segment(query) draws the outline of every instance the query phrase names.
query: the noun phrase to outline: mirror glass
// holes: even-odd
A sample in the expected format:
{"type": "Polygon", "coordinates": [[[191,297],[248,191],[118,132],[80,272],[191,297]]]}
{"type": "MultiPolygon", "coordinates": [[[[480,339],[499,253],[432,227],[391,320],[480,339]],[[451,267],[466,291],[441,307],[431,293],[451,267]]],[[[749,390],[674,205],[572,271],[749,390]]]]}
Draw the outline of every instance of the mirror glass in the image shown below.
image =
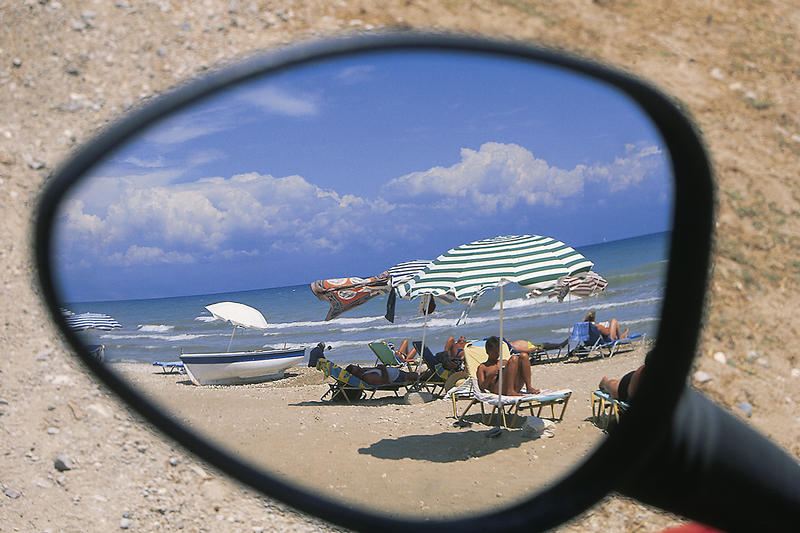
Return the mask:
{"type": "MultiPolygon", "coordinates": [[[[53,262],[60,305],[79,332],[98,357],[175,418],[257,468],[344,503],[395,516],[454,517],[506,507],[547,487],[590,455],[605,436],[603,420],[593,421],[591,395],[603,376],[619,377],[639,366],[657,331],[669,248],[673,191],[669,154],[651,120],[620,90],[568,70],[501,56],[470,53],[404,50],[354,54],[310,62],[245,82],[160,119],[93,167],[61,202],[54,232],[53,262]],[[530,354],[532,388],[573,391],[562,419],[538,432],[527,412],[497,438],[486,438],[497,418],[489,422],[474,405],[456,427],[453,402],[434,389],[436,399],[383,390],[358,400],[331,393],[333,378],[308,365],[311,349],[323,342],[325,359],[339,366],[376,364],[371,342],[386,341],[399,350],[403,341],[423,340],[433,353],[442,352],[450,336],[479,342],[499,333],[510,340],[552,344],[546,355],[530,354]],[[577,282],[591,270],[606,283],[591,293],[563,290],[563,273],[532,285],[488,286],[473,306],[436,297],[431,314],[421,315],[421,295],[407,300],[396,290],[393,323],[385,318],[392,279],[381,274],[408,260],[432,261],[452,248],[478,240],[515,235],[547,236],[582,255],[577,282]],[[617,319],[623,333],[645,335],[611,357],[568,355],[574,344],[559,347],[592,309],[598,323],[617,319]],[[219,302],[242,303],[259,311],[267,323],[242,329],[223,319],[241,309],[206,309],[219,302]],[[352,284],[370,278],[368,286],[347,287],[334,307],[311,291],[314,281],[352,284]],[[228,353],[241,355],[232,371],[228,353]],[[252,383],[224,384],[234,378],[252,383]]],[[[461,416],[470,401],[457,401],[454,410],[461,416]]]]}

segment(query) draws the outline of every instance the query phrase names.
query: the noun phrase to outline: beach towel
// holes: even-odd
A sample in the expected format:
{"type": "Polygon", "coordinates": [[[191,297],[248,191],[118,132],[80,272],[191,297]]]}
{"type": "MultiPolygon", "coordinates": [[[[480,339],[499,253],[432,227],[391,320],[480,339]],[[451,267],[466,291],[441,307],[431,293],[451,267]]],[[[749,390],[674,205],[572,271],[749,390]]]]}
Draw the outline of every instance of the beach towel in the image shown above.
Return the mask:
{"type": "Polygon", "coordinates": [[[315,281],[310,286],[312,292],[320,299],[329,303],[330,309],[325,319],[329,321],[347,311],[361,305],[375,296],[385,294],[391,290],[389,272],[384,272],[377,276],[366,278],[355,277],[339,278],[315,281]]]}

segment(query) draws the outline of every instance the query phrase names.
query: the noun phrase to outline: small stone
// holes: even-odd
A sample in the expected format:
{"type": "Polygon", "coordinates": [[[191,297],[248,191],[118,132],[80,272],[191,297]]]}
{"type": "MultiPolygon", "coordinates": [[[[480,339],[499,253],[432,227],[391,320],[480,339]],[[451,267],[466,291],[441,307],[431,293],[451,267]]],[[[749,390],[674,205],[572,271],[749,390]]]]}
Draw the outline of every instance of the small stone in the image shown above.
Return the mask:
{"type": "Polygon", "coordinates": [[[49,489],[47,488],[52,488],[52,484],[46,480],[41,478],[35,478],[34,483],[37,487],[42,488],[49,489]]]}
{"type": "Polygon", "coordinates": [[[756,359],[756,363],[762,366],[762,367],[769,368],[770,366],[769,360],[764,357],[759,357],[761,358],[756,359]]]}
{"type": "Polygon", "coordinates": [[[21,493],[18,491],[12,488],[5,488],[4,490],[4,494],[8,497],[12,499],[16,499],[20,497],[21,493]]]}
{"type": "Polygon", "coordinates": [[[174,467],[175,466],[177,466],[180,462],[179,458],[177,457],[170,457],[169,460],[169,464],[174,467]]]}
{"type": "Polygon", "coordinates": [[[719,68],[713,68],[711,72],[711,76],[716,79],[721,80],[724,78],[724,74],[722,72],[719,68]]]}
{"type": "Polygon", "coordinates": [[[44,163],[36,159],[31,159],[33,160],[28,161],[28,167],[34,170],[39,170],[45,167],[44,163]]]}
{"type": "Polygon", "coordinates": [[[58,454],[54,460],[54,468],[60,472],[67,471],[72,469],[74,465],[72,460],[67,454],[62,452],[63,453],[58,454]]]}
{"type": "Polygon", "coordinates": [[[132,524],[132,521],[128,518],[122,518],[120,521],[120,526],[119,524],[120,529],[122,529],[126,530],[130,528],[132,524]]]}
{"type": "Polygon", "coordinates": [[[791,371],[791,376],[792,378],[796,378],[800,377],[800,369],[794,368],[791,371]]]}
{"type": "Polygon", "coordinates": [[[747,362],[752,362],[759,358],[757,352],[751,350],[747,353],[746,358],[747,362]]]}
{"type": "Polygon", "coordinates": [[[751,417],[752,411],[753,410],[752,405],[745,401],[738,403],[737,406],[748,418],[751,417]]]}
{"type": "Polygon", "coordinates": [[[47,433],[51,435],[54,435],[59,433],[60,431],[58,428],[54,427],[48,427],[47,429],[47,433]]]}
{"type": "Polygon", "coordinates": [[[410,392],[406,393],[404,400],[407,405],[413,405],[427,403],[433,401],[433,396],[431,393],[424,391],[418,391],[416,392],[410,392]]]}
{"type": "Polygon", "coordinates": [[[727,360],[726,355],[722,352],[716,352],[713,356],[714,360],[722,364],[726,364],[727,360]]]}
{"type": "Polygon", "coordinates": [[[18,58],[14,58],[12,62],[12,65],[16,68],[17,68],[21,67],[22,63],[22,60],[18,58]]]}
{"type": "Polygon", "coordinates": [[[702,384],[710,381],[714,378],[707,373],[703,371],[698,371],[693,374],[693,380],[698,383],[702,384]]]}

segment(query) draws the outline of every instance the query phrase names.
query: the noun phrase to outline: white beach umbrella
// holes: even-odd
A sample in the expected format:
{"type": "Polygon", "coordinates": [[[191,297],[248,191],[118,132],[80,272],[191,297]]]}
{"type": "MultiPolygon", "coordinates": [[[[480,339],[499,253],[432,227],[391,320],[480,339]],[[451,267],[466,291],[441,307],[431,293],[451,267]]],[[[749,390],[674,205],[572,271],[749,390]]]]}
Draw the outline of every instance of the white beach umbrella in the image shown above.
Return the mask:
{"type": "Polygon", "coordinates": [[[229,351],[237,327],[259,329],[266,329],[268,325],[266,320],[262,313],[256,309],[247,305],[235,302],[220,302],[204,307],[216,318],[228,322],[234,326],[234,327],[228,347],[229,351]]]}

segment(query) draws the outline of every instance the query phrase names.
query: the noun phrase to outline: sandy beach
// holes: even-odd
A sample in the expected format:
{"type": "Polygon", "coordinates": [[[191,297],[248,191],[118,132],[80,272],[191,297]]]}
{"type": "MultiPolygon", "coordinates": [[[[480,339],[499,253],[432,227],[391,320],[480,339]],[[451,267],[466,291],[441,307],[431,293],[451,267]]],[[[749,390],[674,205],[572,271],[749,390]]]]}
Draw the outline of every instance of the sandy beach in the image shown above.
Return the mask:
{"type": "MultiPolygon", "coordinates": [[[[639,341],[632,350],[611,357],[572,358],[532,366],[532,384],[542,389],[570,388],[573,392],[562,420],[557,422],[553,437],[540,436],[522,429],[526,417],[519,417],[515,425],[498,438],[487,438],[488,416],[484,418],[476,404],[468,413],[469,428],[454,427],[452,400],[446,398],[410,405],[401,397],[386,391],[350,404],[322,399],[331,380],[316,369],[298,366],[288,369],[285,378],[259,384],[219,386],[195,386],[185,374],[165,373],[162,368],[143,364],[111,364],[114,368],[189,427],[214,440],[236,456],[307,489],[393,516],[450,517],[499,509],[525,498],[552,483],[587,457],[604,436],[603,431],[592,423],[590,395],[603,375],[620,376],[642,363],[646,349],[639,341]]],[[[467,400],[457,403],[459,415],[470,404],[467,400]]],[[[550,409],[545,407],[541,417],[552,417],[550,409]]]]}

